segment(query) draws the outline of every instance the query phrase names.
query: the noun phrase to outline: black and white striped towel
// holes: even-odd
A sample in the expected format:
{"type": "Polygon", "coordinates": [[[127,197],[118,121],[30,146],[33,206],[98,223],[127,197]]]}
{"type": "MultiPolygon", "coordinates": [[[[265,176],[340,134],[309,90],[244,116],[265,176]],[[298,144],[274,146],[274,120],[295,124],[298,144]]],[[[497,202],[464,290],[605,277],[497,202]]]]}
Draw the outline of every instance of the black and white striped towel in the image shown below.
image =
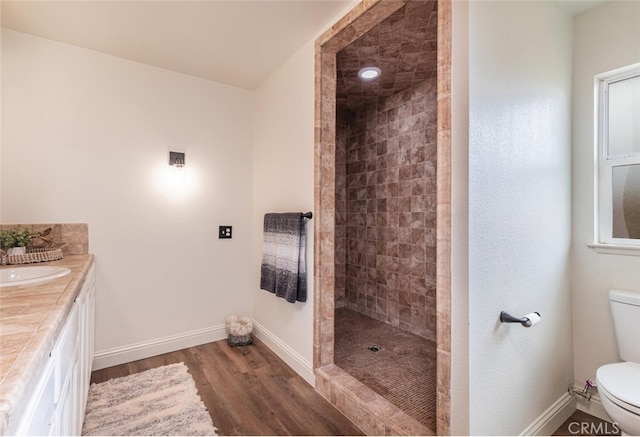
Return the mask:
{"type": "Polygon", "coordinates": [[[305,246],[305,222],[301,213],[267,213],[264,218],[264,237],[261,273],[260,288],[274,293],[292,303],[296,301],[305,302],[307,297],[305,246]]]}

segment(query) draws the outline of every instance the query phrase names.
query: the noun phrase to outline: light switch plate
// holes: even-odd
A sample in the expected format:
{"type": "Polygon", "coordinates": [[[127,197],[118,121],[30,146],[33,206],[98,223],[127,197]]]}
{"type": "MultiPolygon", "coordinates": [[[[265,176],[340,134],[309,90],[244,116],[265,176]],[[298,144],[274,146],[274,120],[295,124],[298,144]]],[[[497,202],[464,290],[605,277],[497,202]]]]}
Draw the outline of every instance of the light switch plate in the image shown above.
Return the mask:
{"type": "Polygon", "coordinates": [[[223,226],[219,226],[219,239],[231,239],[232,237],[232,226],[228,226],[224,225],[223,226]]]}

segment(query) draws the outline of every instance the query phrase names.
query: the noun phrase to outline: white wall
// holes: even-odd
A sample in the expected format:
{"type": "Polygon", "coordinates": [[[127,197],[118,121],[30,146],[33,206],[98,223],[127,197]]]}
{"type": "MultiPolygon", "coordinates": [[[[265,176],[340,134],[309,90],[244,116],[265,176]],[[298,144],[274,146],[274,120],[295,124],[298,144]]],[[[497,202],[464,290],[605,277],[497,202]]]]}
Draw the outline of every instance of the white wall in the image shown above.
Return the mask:
{"type": "Polygon", "coordinates": [[[2,177],[1,184],[2,222],[88,222],[90,247],[97,260],[97,353],[172,336],[220,327],[229,313],[251,314],[254,286],[251,259],[251,169],[252,93],[244,90],[4,29],[2,43],[2,177]],[[166,177],[169,150],[186,151],[187,185],[178,189],[166,177]],[[217,240],[217,225],[234,225],[232,240],[217,240]]]}
{"type": "Polygon", "coordinates": [[[311,384],[314,385],[313,364],[313,243],[314,221],[307,221],[307,302],[291,304],[259,288],[259,282],[264,214],[270,212],[302,212],[313,211],[314,201],[314,132],[315,40],[329,27],[342,17],[361,0],[353,0],[345,9],[336,15],[333,19],[255,90],[255,106],[253,140],[253,216],[252,279],[254,306],[254,318],[257,323],[257,335],[283,359],[311,384]]]}
{"type": "MultiPolygon", "coordinates": [[[[637,28],[640,21],[640,2],[611,1],[577,16],[574,21],[573,112],[573,235],[572,253],[573,313],[575,368],[575,382],[583,387],[586,378],[593,378],[598,367],[602,364],[619,361],[608,301],[608,289],[613,288],[640,290],[640,256],[632,256],[598,253],[586,245],[594,243],[594,75],[634,63],[639,62],[640,33],[637,28]]],[[[579,408],[587,410],[590,406],[580,401],[579,408]]]]}
{"type": "Polygon", "coordinates": [[[313,211],[314,196],[314,45],[311,41],[306,44],[275,73],[255,90],[255,122],[253,136],[253,216],[252,285],[254,304],[254,320],[275,338],[276,344],[269,343],[285,360],[309,381],[313,383],[313,221],[307,221],[307,258],[308,286],[307,301],[291,304],[269,292],[259,289],[263,218],[266,212],[302,212],[313,211]]]}
{"type": "Polygon", "coordinates": [[[488,435],[521,433],[566,393],[567,384],[573,379],[569,256],[571,229],[570,129],[571,55],[571,20],[554,2],[473,1],[469,3],[469,350],[470,433],[488,435]],[[527,330],[518,324],[502,325],[498,319],[502,309],[520,317],[535,310],[542,314],[542,323],[527,330]]]}
{"type": "Polygon", "coordinates": [[[255,123],[253,135],[253,236],[254,244],[251,261],[253,299],[254,303],[253,316],[257,323],[275,337],[276,344],[270,343],[270,347],[275,347],[283,358],[309,381],[313,380],[313,221],[307,221],[307,260],[308,282],[307,301],[292,304],[260,288],[260,265],[262,254],[262,229],[264,214],[270,212],[302,212],[313,211],[314,82],[314,42],[308,42],[255,91],[255,123]]]}

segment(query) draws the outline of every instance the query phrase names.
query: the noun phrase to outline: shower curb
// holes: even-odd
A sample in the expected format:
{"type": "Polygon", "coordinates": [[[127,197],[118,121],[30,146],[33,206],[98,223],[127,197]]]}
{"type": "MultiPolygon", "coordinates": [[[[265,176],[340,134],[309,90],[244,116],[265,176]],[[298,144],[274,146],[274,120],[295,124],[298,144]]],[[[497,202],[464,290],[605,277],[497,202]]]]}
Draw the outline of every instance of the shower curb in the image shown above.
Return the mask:
{"type": "Polygon", "coordinates": [[[435,435],[434,432],[408,415],[336,365],[332,364],[316,369],[316,390],[367,435],[393,435],[400,436],[435,435]]]}

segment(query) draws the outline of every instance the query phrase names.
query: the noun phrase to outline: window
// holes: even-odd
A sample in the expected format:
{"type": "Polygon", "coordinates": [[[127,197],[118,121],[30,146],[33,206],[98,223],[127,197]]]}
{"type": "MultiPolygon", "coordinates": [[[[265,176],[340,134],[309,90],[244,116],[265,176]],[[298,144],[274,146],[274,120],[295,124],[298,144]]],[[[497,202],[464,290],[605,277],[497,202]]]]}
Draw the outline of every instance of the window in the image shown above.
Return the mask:
{"type": "Polygon", "coordinates": [[[598,119],[596,132],[598,169],[597,182],[598,194],[597,223],[597,243],[640,247],[640,63],[596,76],[597,93],[596,106],[598,119]]]}

